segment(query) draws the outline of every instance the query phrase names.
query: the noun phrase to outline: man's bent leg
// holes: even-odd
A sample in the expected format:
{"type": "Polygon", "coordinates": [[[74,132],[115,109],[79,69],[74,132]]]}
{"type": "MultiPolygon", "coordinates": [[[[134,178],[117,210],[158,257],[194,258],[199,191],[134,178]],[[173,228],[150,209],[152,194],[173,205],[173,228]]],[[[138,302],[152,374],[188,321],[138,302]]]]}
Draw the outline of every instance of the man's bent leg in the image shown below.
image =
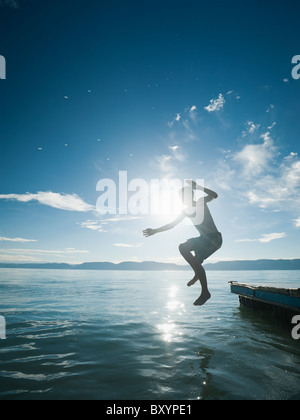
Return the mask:
{"type": "Polygon", "coordinates": [[[202,287],[202,294],[194,303],[195,306],[202,306],[212,297],[208,289],[206,273],[201,263],[192,255],[190,247],[188,243],[184,243],[186,244],[181,244],[179,248],[180,252],[184,259],[188,262],[195,272],[195,276],[193,280],[187,284],[190,286],[195,284],[199,279],[202,287]]]}
{"type": "MultiPolygon", "coordinates": [[[[211,295],[208,289],[206,272],[205,271],[202,265],[199,262],[199,273],[200,281],[202,288],[202,292],[200,296],[194,303],[195,306],[203,306],[211,297],[211,295]]],[[[197,261],[196,257],[195,260],[197,261]]]]}
{"type": "Polygon", "coordinates": [[[186,244],[182,244],[179,246],[179,250],[184,259],[187,261],[194,271],[195,275],[194,277],[188,284],[189,287],[196,283],[196,282],[200,280],[200,277],[198,272],[199,266],[198,268],[197,262],[191,252],[191,250],[187,242],[186,244]]]}
{"type": "Polygon", "coordinates": [[[190,265],[193,269],[195,273],[195,275],[194,279],[189,282],[187,286],[191,286],[195,284],[199,279],[204,293],[208,293],[208,289],[206,272],[201,264],[198,260],[198,259],[194,257],[191,251],[190,247],[188,243],[184,243],[186,244],[181,244],[179,248],[180,252],[183,257],[190,265]]]}

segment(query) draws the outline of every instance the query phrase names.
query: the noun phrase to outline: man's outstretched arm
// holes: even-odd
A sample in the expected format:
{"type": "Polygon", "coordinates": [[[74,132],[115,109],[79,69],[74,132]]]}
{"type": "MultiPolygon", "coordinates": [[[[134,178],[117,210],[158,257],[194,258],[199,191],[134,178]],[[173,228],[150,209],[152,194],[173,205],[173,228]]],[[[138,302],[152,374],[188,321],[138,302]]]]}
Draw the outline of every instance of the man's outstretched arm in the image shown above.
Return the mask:
{"type": "Polygon", "coordinates": [[[176,218],[173,222],[162,227],[158,229],[147,229],[143,231],[143,235],[146,237],[149,237],[155,235],[155,234],[165,232],[170,230],[177,226],[186,216],[183,212],[181,215],[176,218]]]}

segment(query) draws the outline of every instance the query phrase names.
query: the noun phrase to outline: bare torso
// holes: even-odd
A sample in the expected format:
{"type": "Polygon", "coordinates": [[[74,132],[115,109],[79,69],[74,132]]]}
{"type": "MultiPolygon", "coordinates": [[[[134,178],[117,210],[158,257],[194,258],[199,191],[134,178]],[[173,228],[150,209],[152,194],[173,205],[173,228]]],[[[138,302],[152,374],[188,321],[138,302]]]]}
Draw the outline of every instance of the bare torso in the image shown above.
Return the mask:
{"type": "Polygon", "coordinates": [[[210,236],[215,234],[219,232],[212,217],[209,209],[205,199],[204,198],[199,200],[194,208],[197,210],[193,212],[188,212],[187,217],[189,217],[193,223],[200,234],[201,235],[210,236]]]}

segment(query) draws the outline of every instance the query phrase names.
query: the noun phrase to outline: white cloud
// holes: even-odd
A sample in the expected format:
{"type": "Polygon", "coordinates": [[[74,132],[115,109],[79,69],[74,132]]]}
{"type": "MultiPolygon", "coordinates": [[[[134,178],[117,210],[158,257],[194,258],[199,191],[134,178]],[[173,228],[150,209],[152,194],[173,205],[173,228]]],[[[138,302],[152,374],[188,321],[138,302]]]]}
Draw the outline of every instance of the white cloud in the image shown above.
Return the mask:
{"type": "Polygon", "coordinates": [[[113,218],[111,218],[100,220],[100,223],[104,224],[113,223],[123,222],[134,221],[143,219],[143,217],[139,216],[133,216],[127,215],[129,216],[117,216],[113,218]]]}
{"type": "Polygon", "coordinates": [[[294,220],[295,227],[300,228],[300,217],[294,220]]]}
{"type": "Polygon", "coordinates": [[[36,201],[44,205],[52,207],[57,209],[69,211],[86,212],[92,211],[96,208],[84,202],[78,195],[74,194],[65,194],[49,192],[39,192],[35,194],[25,193],[27,194],[14,194],[0,195],[0,199],[14,201],[22,202],[26,203],[32,201],[36,201]]]}
{"type": "Polygon", "coordinates": [[[279,166],[277,174],[266,174],[254,182],[253,186],[247,195],[251,204],[256,205],[264,209],[271,208],[286,210],[290,210],[299,208],[300,204],[299,190],[300,186],[300,161],[297,159],[285,159],[283,163],[279,166]]]}
{"type": "Polygon", "coordinates": [[[292,152],[286,157],[285,156],[285,160],[293,160],[291,159],[296,158],[298,157],[298,153],[292,152]]]}
{"type": "Polygon", "coordinates": [[[178,112],[171,122],[168,122],[169,127],[172,128],[173,126],[176,122],[180,122],[181,118],[180,112],[179,114],[178,112]]]}
{"type": "Polygon", "coordinates": [[[268,130],[272,130],[277,124],[276,122],[273,122],[271,126],[268,127],[268,130]]]}
{"type": "Polygon", "coordinates": [[[282,232],[283,233],[278,233],[264,234],[261,238],[255,239],[242,239],[235,241],[238,242],[253,242],[268,243],[272,242],[272,241],[284,238],[287,236],[286,233],[282,232]]]}
{"type": "Polygon", "coordinates": [[[276,233],[266,234],[262,236],[259,240],[259,242],[264,243],[270,243],[272,241],[284,238],[287,236],[286,233],[282,232],[283,233],[276,233]]]}
{"type": "Polygon", "coordinates": [[[174,160],[180,162],[185,162],[187,158],[187,156],[182,147],[181,147],[177,145],[175,146],[173,146],[169,147],[173,155],[174,160]]]}
{"type": "Polygon", "coordinates": [[[270,168],[270,165],[276,156],[277,152],[273,141],[270,137],[270,133],[268,132],[260,136],[264,140],[263,144],[251,144],[247,145],[239,152],[235,154],[233,158],[243,169],[244,175],[248,178],[252,177],[256,177],[262,173],[270,168]]]}
{"type": "Polygon", "coordinates": [[[197,108],[196,106],[192,106],[189,112],[190,118],[193,122],[196,122],[197,118],[197,108]]]}
{"type": "Polygon", "coordinates": [[[199,116],[197,105],[193,105],[185,108],[181,114],[177,114],[177,117],[172,121],[168,123],[169,127],[173,130],[169,134],[170,141],[174,144],[180,144],[192,142],[198,140],[198,132],[195,128],[201,121],[203,117],[199,116]]]}
{"type": "Polygon", "coordinates": [[[171,153],[165,155],[157,156],[150,162],[151,166],[158,170],[162,174],[164,178],[170,178],[178,176],[178,172],[182,166],[187,160],[187,154],[182,147],[178,145],[169,146],[169,152],[171,153]]]}
{"type": "Polygon", "coordinates": [[[105,233],[111,230],[112,229],[107,226],[111,224],[115,225],[118,223],[124,222],[128,222],[140,220],[143,218],[140,216],[133,216],[129,215],[125,216],[121,216],[117,215],[116,217],[110,217],[99,220],[100,219],[89,220],[83,221],[85,222],[78,223],[82,228],[97,232],[105,233]]]}
{"type": "Polygon", "coordinates": [[[85,254],[89,253],[89,251],[81,250],[77,250],[73,248],[67,248],[64,250],[52,250],[32,249],[17,249],[13,248],[15,249],[8,249],[3,251],[3,249],[1,252],[9,253],[16,254],[14,253],[31,254],[38,254],[55,255],[60,256],[58,255],[78,254],[85,254]]]}
{"type": "MultiPolygon", "coordinates": [[[[300,184],[300,160],[297,153],[292,152],[288,155],[284,156],[279,153],[279,149],[268,131],[261,136],[262,141],[258,144],[246,144],[240,151],[227,155],[226,160],[220,159],[217,169],[208,177],[212,183],[216,184],[227,193],[232,192],[245,204],[254,206],[264,210],[289,212],[295,224],[295,214],[298,215],[300,204],[300,198],[299,194],[300,184]]],[[[300,227],[300,217],[297,221],[297,226],[300,227]]]]}
{"type": "Polygon", "coordinates": [[[77,264],[77,259],[79,256],[89,254],[89,251],[83,250],[79,250],[72,248],[67,248],[63,250],[54,250],[32,249],[12,249],[0,250],[0,262],[13,263],[21,263],[19,262],[28,263],[57,262],[59,261],[64,262],[74,263],[74,258],[77,264]]]}
{"type": "Polygon", "coordinates": [[[174,121],[167,123],[172,130],[169,134],[169,140],[171,144],[168,148],[168,153],[154,157],[149,163],[153,168],[161,173],[164,178],[178,177],[178,174],[182,168],[184,163],[187,161],[188,155],[184,149],[180,144],[196,140],[195,131],[191,128],[191,124],[197,122],[197,107],[194,105],[191,107],[186,108],[184,112],[187,114],[187,118],[182,118],[179,112],[173,120],[174,121]],[[174,127],[175,122],[179,124],[174,127]]]}
{"type": "Polygon", "coordinates": [[[248,121],[246,125],[247,125],[248,129],[248,131],[250,134],[254,134],[254,132],[260,128],[260,124],[257,124],[257,125],[252,122],[253,121],[248,121]]]}
{"type": "Polygon", "coordinates": [[[127,244],[121,243],[117,243],[113,245],[116,247],[129,248],[135,248],[142,247],[142,244],[138,243],[139,244],[127,244]]]}
{"type": "Polygon", "coordinates": [[[171,146],[168,148],[174,152],[177,150],[178,150],[179,146],[171,146]]]}
{"type": "Polygon", "coordinates": [[[20,238],[14,238],[0,237],[0,241],[15,242],[27,243],[28,242],[37,242],[37,240],[26,239],[20,238]]]}
{"type": "Polygon", "coordinates": [[[40,259],[37,258],[33,256],[23,255],[15,255],[11,255],[3,253],[0,252],[0,262],[3,263],[37,263],[41,262],[40,259]]]}
{"type": "Polygon", "coordinates": [[[153,165],[155,169],[157,169],[166,176],[174,176],[176,172],[176,167],[174,163],[173,159],[171,155],[164,155],[160,156],[156,156],[154,162],[152,162],[153,165]]]}
{"type": "Polygon", "coordinates": [[[220,93],[218,98],[217,99],[213,99],[210,101],[210,105],[209,105],[203,109],[207,110],[209,112],[214,112],[219,111],[223,109],[226,102],[224,96],[220,93]]]}
{"type": "Polygon", "coordinates": [[[266,112],[269,113],[273,110],[274,110],[275,106],[276,105],[271,104],[270,105],[267,109],[266,112]]]}
{"type": "Polygon", "coordinates": [[[103,226],[101,222],[96,220],[87,220],[87,221],[80,223],[80,226],[87,229],[94,231],[103,232],[105,232],[103,228],[103,226]]]}
{"type": "Polygon", "coordinates": [[[211,174],[206,175],[208,185],[209,184],[215,184],[221,189],[227,192],[231,191],[232,189],[236,189],[237,172],[229,157],[225,160],[220,160],[217,166],[211,174]]]}

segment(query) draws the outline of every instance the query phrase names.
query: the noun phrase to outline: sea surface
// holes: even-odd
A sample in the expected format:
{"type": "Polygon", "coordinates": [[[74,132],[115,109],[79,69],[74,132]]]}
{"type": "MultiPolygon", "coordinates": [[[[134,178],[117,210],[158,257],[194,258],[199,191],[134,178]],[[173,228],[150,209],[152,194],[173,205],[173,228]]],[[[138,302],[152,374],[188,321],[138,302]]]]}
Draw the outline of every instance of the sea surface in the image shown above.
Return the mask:
{"type": "Polygon", "coordinates": [[[279,324],[270,314],[257,313],[239,306],[238,296],[231,294],[228,281],[237,281],[255,284],[270,284],[285,287],[300,287],[300,271],[207,272],[213,298],[202,308],[193,307],[193,303],[200,294],[200,284],[188,289],[189,272],[134,272],[0,269],[0,315],[6,318],[6,340],[0,340],[0,400],[74,399],[115,400],[194,400],[265,399],[300,400],[300,341],[293,340],[291,334],[292,326],[279,324]]]}

